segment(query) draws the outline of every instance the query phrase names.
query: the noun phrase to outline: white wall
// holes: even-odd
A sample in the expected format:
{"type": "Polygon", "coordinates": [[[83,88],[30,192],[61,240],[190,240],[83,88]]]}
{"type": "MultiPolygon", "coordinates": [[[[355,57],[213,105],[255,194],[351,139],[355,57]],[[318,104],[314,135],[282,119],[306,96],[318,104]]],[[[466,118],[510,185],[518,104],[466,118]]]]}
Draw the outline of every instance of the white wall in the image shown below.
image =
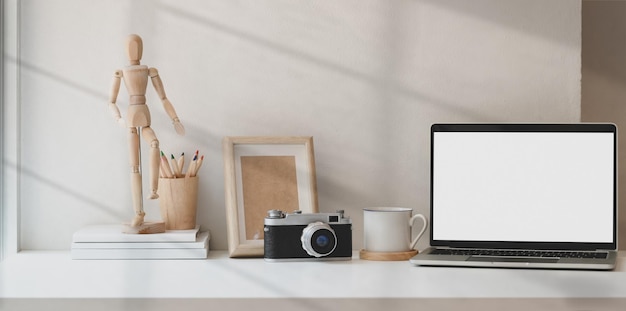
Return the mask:
{"type": "MultiPolygon", "coordinates": [[[[72,232],[87,224],[127,222],[131,217],[126,138],[126,130],[117,126],[108,112],[107,103],[111,77],[115,69],[125,66],[124,41],[128,33],[139,33],[144,39],[144,64],[158,68],[167,92],[187,130],[187,137],[177,138],[152,89],[148,93],[154,128],[166,153],[191,153],[198,148],[206,157],[201,174],[198,223],[212,231],[211,249],[227,249],[221,140],[226,135],[310,135],[314,137],[320,209],[325,212],[343,209],[353,218],[354,249],[362,247],[362,207],[380,205],[403,205],[428,214],[429,198],[429,125],[434,122],[482,122],[519,121],[572,122],[580,120],[581,1],[498,0],[462,1],[423,0],[419,1],[354,0],[332,1],[144,1],[22,0],[19,17],[19,48],[4,56],[9,64],[21,60],[19,90],[20,123],[8,131],[19,131],[19,159],[5,162],[6,168],[20,173],[21,248],[26,249],[69,249],[72,232]]],[[[158,217],[157,202],[146,203],[149,216],[158,217]]],[[[128,101],[123,87],[119,103],[124,109],[128,101]]],[[[420,248],[428,244],[427,237],[420,242],[420,248]]]]}

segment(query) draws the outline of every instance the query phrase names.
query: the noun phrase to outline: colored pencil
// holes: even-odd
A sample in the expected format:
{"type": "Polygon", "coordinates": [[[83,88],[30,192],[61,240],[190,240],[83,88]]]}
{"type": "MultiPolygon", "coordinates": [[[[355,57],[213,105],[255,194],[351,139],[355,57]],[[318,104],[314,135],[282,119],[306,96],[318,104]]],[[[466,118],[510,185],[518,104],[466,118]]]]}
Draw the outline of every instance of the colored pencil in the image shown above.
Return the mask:
{"type": "Polygon", "coordinates": [[[184,161],[185,163],[184,156],[184,151],[179,158],[178,161],[178,166],[180,170],[180,174],[182,175],[185,173],[183,172],[184,166],[184,161]]]}
{"type": "Polygon", "coordinates": [[[196,165],[194,173],[193,172],[192,176],[196,176],[203,162],[204,156],[203,154],[198,160],[196,165]]]}
{"type": "Polygon", "coordinates": [[[187,170],[186,177],[192,177],[192,175],[195,171],[195,170],[197,163],[197,155],[194,155],[194,157],[189,166],[187,170]]]}
{"type": "Polygon", "coordinates": [[[181,175],[181,169],[180,169],[176,160],[173,154],[171,154],[171,161],[170,159],[171,166],[173,170],[174,176],[174,178],[180,177],[181,175]]]}
{"type": "Polygon", "coordinates": [[[161,153],[161,167],[163,170],[164,174],[166,178],[173,178],[173,175],[171,169],[167,160],[162,150],[161,153]]]}

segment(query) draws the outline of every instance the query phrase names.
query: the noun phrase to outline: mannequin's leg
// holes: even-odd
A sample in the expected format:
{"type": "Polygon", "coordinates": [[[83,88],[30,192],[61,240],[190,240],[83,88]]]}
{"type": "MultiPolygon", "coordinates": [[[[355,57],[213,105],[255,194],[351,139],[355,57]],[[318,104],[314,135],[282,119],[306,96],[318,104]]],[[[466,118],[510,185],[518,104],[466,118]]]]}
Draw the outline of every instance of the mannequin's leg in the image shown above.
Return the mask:
{"type": "Polygon", "coordinates": [[[131,226],[135,227],[143,224],[145,214],[143,210],[142,191],[142,178],[140,168],[140,142],[137,128],[130,128],[128,140],[130,153],[131,183],[131,189],[132,203],[135,214],[135,216],[131,224],[131,226]]]}
{"type": "Polygon", "coordinates": [[[149,159],[149,164],[150,182],[151,192],[148,196],[148,199],[156,199],[159,197],[157,193],[158,188],[158,184],[160,161],[160,156],[159,158],[160,151],[159,146],[159,142],[153,130],[149,127],[145,127],[141,129],[143,138],[146,142],[150,144],[149,159]]]}

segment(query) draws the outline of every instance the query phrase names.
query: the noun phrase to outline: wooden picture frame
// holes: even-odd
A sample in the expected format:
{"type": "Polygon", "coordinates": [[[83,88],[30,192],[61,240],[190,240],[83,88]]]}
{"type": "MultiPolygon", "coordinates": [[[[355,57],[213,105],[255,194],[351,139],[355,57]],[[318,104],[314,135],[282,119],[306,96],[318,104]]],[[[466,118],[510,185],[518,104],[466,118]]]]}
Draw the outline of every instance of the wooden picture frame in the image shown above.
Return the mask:
{"type": "Polygon", "coordinates": [[[304,213],[318,213],[317,191],[313,142],[313,137],[291,137],[253,136],[251,137],[225,137],[223,141],[223,149],[225,176],[225,194],[229,253],[230,257],[262,257],[264,253],[263,236],[263,222],[268,210],[278,209],[288,213],[300,210],[304,213]]]}

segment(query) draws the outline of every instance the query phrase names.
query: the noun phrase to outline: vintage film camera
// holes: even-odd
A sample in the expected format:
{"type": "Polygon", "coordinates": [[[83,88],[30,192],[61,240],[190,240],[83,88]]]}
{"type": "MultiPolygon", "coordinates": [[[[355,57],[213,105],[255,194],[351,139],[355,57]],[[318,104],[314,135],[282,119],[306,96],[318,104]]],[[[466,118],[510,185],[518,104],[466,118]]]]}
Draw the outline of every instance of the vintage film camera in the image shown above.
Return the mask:
{"type": "Polygon", "coordinates": [[[279,210],[270,210],[264,221],[264,259],[270,261],[315,260],[350,260],[352,256],[352,229],[351,218],[345,217],[343,210],[335,213],[319,213],[303,214],[300,210],[290,214],[286,214],[279,210]]]}

